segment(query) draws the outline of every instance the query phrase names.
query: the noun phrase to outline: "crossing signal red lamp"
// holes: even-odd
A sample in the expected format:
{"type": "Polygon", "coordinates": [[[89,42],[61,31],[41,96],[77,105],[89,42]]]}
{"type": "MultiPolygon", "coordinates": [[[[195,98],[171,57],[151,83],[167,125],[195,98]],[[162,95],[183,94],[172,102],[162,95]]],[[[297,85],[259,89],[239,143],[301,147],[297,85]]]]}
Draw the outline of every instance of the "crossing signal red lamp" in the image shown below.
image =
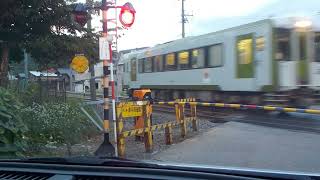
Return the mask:
{"type": "Polygon", "coordinates": [[[82,26],[84,26],[87,22],[89,18],[89,17],[86,6],[83,4],[76,4],[76,6],[74,10],[73,9],[74,20],[79,24],[82,26]]]}
{"type": "Polygon", "coordinates": [[[128,2],[126,3],[122,6],[121,7],[120,16],[119,14],[119,19],[122,25],[126,27],[131,27],[135,20],[135,14],[136,12],[131,3],[128,2]]]}

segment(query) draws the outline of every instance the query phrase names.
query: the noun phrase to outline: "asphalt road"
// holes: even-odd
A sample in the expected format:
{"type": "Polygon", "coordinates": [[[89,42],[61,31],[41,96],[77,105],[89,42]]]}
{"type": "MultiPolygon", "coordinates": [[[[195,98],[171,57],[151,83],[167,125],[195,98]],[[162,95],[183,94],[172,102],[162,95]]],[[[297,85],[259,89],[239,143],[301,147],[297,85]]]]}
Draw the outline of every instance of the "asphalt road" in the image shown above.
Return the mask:
{"type": "Polygon", "coordinates": [[[320,158],[319,154],[320,146],[320,134],[312,132],[308,132],[289,128],[276,128],[239,122],[227,122],[216,127],[207,132],[201,134],[178,144],[173,145],[168,149],[159,153],[154,155],[154,159],[167,162],[194,164],[247,168],[254,168],[272,170],[291,171],[314,172],[320,172],[320,158]]]}
{"type": "Polygon", "coordinates": [[[245,113],[238,115],[234,116],[230,116],[224,119],[224,121],[229,122],[241,122],[268,127],[272,127],[291,130],[296,130],[306,132],[310,132],[319,133],[320,135],[320,115],[316,115],[299,113],[293,113],[279,114],[278,112],[270,113],[262,113],[256,112],[258,113],[245,113]]]}

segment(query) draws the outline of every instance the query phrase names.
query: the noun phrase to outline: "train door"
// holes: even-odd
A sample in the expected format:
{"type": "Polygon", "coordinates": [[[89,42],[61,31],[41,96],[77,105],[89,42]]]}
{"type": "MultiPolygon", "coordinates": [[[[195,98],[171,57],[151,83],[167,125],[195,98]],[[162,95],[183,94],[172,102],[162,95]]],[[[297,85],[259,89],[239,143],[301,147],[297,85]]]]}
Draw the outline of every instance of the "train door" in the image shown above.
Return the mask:
{"type": "Polygon", "coordinates": [[[253,62],[254,56],[254,47],[253,34],[246,34],[248,35],[244,35],[238,36],[237,41],[236,47],[237,51],[237,70],[236,68],[237,74],[237,78],[253,78],[254,76],[254,66],[253,62]]]}
{"type": "Polygon", "coordinates": [[[310,84],[315,87],[320,87],[320,32],[315,32],[313,37],[312,39],[314,43],[313,44],[313,52],[314,56],[313,60],[310,64],[310,84]]]}
{"type": "Polygon", "coordinates": [[[131,59],[131,65],[130,63],[131,68],[130,77],[131,81],[137,81],[137,60],[138,59],[135,58],[131,59]]]}
{"type": "Polygon", "coordinates": [[[275,35],[274,40],[275,40],[274,45],[275,52],[274,57],[277,63],[276,62],[276,67],[272,67],[279,70],[278,71],[278,78],[279,82],[280,90],[286,90],[294,88],[296,85],[296,66],[297,62],[295,60],[296,54],[295,56],[296,51],[293,49],[296,49],[295,45],[297,45],[297,43],[295,43],[294,34],[293,35],[290,29],[282,28],[278,28],[274,30],[275,35]]]}
{"type": "Polygon", "coordinates": [[[308,37],[308,33],[306,32],[297,32],[298,46],[298,55],[296,71],[297,71],[296,78],[297,85],[300,86],[308,85],[309,83],[309,73],[308,54],[308,48],[309,44],[308,37]]]}

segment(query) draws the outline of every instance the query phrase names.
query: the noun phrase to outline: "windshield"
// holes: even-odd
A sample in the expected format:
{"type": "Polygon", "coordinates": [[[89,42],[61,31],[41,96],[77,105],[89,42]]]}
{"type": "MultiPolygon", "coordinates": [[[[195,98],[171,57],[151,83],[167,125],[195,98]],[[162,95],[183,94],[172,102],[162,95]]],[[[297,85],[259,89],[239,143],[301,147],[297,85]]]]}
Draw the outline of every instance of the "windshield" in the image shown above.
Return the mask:
{"type": "Polygon", "coordinates": [[[0,11],[0,158],[99,156],[120,157],[132,160],[146,160],[158,163],[176,163],[180,164],[262,169],[263,170],[291,171],[320,173],[320,159],[318,153],[320,146],[320,27],[319,0],[226,0],[222,1],[202,0],[57,0],[1,0],[0,11]]]}

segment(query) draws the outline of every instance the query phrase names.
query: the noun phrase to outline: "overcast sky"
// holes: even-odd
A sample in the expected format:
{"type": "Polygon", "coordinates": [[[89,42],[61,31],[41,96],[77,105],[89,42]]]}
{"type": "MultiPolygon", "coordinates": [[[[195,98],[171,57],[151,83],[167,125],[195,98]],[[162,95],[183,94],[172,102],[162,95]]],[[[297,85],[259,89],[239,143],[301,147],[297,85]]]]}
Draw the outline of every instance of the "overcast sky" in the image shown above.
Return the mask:
{"type": "MultiPolygon", "coordinates": [[[[307,12],[308,13],[315,14],[320,11],[320,0],[185,0],[185,10],[187,14],[193,14],[193,16],[188,18],[190,22],[186,24],[186,36],[198,35],[215,31],[215,30],[232,26],[238,25],[244,22],[257,20],[266,18],[270,16],[303,15],[307,12]]],[[[118,44],[119,50],[135,48],[147,46],[151,46],[176,39],[181,38],[181,0],[117,0],[117,4],[121,5],[128,1],[132,3],[137,12],[136,15],[136,20],[132,27],[128,30],[123,30],[124,36],[119,39],[118,44]]],[[[98,30],[101,30],[100,18],[95,18],[92,26],[98,30]]]]}

